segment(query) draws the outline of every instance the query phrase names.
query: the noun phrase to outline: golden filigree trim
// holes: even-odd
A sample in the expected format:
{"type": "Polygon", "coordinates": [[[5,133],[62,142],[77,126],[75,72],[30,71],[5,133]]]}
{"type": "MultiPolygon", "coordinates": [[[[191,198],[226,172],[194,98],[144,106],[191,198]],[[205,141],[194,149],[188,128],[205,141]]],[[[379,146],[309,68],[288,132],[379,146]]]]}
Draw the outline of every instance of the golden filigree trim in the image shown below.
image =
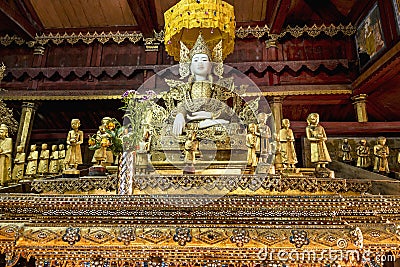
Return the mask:
{"type": "MultiPolygon", "coordinates": [[[[109,41],[115,42],[119,44],[126,40],[134,44],[142,41],[147,44],[151,44],[157,41],[161,43],[164,42],[165,32],[163,31],[158,32],[154,31],[154,37],[144,38],[143,34],[139,32],[135,32],[129,33],[116,31],[118,32],[98,33],[96,32],[92,33],[88,32],[84,33],[81,32],[68,34],[57,33],[55,34],[51,33],[39,35],[36,36],[34,41],[27,41],[16,35],[7,35],[0,37],[0,44],[4,46],[8,46],[14,43],[21,45],[26,43],[29,47],[33,47],[37,44],[44,45],[51,42],[58,45],[64,42],[71,44],[75,44],[80,40],[86,44],[90,44],[97,41],[103,44],[109,41]]],[[[341,33],[347,36],[355,35],[356,29],[351,23],[346,26],[341,24],[337,26],[332,24],[328,26],[323,24],[320,26],[315,25],[311,26],[295,26],[293,27],[289,26],[279,34],[270,35],[270,40],[273,39],[281,38],[288,34],[296,38],[306,34],[314,38],[323,33],[331,37],[341,33]]],[[[242,39],[251,36],[256,38],[260,38],[269,34],[270,29],[267,25],[263,26],[257,26],[253,27],[249,26],[247,28],[242,26],[235,29],[235,37],[242,39]]]]}
{"type": "Polygon", "coordinates": [[[348,36],[355,34],[356,30],[356,29],[351,23],[346,26],[340,24],[336,26],[332,24],[328,26],[327,27],[324,23],[320,26],[314,25],[310,27],[306,25],[302,27],[298,26],[293,27],[289,26],[281,33],[279,35],[280,38],[288,34],[292,35],[293,37],[297,38],[301,36],[306,33],[310,36],[314,38],[319,35],[323,33],[324,33],[329,36],[332,37],[336,35],[340,32],[348,36]]]}
{"type": "Polygon", "coordinates": [[[101,100],[116,99],[120,100],[121,99],[121,95],[71,95],[67,96],[53,95],[41,95],[43,96],[37,95],[10,95],[8,96],[2,96],[3,101],[4,100],[23,100],[21,101],[29,100],[33,101],[34,100],[46,100],[50,101],[55,100],[101,100]]]}

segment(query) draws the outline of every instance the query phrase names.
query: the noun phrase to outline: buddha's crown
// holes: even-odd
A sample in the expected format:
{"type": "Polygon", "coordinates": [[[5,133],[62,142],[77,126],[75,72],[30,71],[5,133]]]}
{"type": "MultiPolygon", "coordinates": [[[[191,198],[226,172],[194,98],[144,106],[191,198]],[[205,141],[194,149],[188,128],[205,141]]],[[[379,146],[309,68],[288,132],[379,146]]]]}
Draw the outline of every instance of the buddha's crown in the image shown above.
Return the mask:
{"type": "Polygon", "coordinates": [[[209,58],[211,61],[211,52],[204,39],[201,33],[201,31],[193,47],[190,51],[190,58],[197,54],[206,54],[209,58]]]}

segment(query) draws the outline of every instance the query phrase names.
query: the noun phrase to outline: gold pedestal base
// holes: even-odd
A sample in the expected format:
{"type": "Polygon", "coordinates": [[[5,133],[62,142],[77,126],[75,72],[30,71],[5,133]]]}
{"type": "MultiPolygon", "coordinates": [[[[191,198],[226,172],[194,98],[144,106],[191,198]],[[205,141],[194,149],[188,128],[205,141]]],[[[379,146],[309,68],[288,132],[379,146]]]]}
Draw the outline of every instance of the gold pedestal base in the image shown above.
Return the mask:
{"type": "Polygon", "coordinates": [[[63,171],[62,176],[64,178],[78,178],[80,175],[80,171],[75,169],[67,169],[63,171]]]}
{"type": "Polygon", "coordinates": [[[68,170],[65,170],[64,169],[63,174],[78,174],[79,176],[80,172],[81,171],[74,169],[66,169],[68,170]]]}

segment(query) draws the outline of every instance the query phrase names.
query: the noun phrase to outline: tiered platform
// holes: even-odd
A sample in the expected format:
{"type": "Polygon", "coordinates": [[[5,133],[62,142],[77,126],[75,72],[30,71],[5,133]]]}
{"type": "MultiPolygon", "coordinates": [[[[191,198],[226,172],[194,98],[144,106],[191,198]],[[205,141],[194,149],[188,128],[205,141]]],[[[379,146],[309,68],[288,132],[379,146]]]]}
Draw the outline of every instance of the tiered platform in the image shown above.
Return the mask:
{"type": "Polygon", "coordinates": [[[334,264],[344,266],[365,266],[365,258],[392,260],[388,255],[400,255],[400,234],[399,227],[400,197],[363,195],[353,196],[336,195],[292,196],[249,196],[229,195],[218,198],[213,196],[167,195],[151,196],[139,195],[134,196],[90,195],[73,196],[20,194],[0,195],[0,248],[7,253],[7,265],[12,267],[21,257],[32,258],[49,266],[87,266],[91,262],[99,261],[107,265],[98,266],[252,266],[271,264],[278,266],[325,266],[334,264]],[[308,253],[305,258],[296,259],[303,253],[308,253]]]}

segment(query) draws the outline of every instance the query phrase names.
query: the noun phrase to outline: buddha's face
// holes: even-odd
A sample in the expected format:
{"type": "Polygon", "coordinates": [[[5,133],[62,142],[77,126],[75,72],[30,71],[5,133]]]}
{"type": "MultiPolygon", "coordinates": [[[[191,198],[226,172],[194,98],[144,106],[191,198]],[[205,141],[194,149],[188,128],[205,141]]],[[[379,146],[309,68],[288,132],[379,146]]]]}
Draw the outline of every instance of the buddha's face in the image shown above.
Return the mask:
{"type": "Polygon", "coordinates": [[[207,54],[195,54],[192,59],[191,64],[191,70],[192,74],[200,76],[205,77],[211,72],[211,62],[210,62],[207,54]]]}
{"type": "Polygon", "coordinates": [[[0,129],[0,139],[5,139],[6,135],[6,131],[2,129],[0,129]]]}

